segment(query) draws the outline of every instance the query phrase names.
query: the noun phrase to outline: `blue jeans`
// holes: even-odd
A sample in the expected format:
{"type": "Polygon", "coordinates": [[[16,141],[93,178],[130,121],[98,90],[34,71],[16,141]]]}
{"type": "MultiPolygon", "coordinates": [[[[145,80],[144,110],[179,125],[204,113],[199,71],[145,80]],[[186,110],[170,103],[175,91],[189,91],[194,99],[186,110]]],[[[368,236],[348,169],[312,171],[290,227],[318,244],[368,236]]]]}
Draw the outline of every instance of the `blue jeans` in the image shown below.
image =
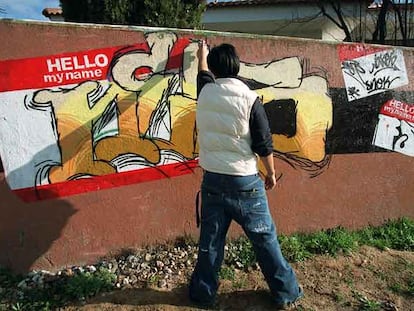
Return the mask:
{"type": "Polygon", "coordinates": [[[251,242],[262,272],[269,287],[273,298],[276,303],[287,303],[295,301],[301,294],[295,274],[289,264],[282,255],[274,223],[269,210],[266,193],[263,182],[258,175],[242,176],[233,176],[206,172],[203,178],[201,190],[202,203],[201,218],[201,229],[199,243],[198,260],[190,282],[189,290],[190,298],[196,302],[208,304],[214,301],[219,286],[218,275],[223,260],[226,235],[231,221],[235,220],[242,228],[251,242]]]}

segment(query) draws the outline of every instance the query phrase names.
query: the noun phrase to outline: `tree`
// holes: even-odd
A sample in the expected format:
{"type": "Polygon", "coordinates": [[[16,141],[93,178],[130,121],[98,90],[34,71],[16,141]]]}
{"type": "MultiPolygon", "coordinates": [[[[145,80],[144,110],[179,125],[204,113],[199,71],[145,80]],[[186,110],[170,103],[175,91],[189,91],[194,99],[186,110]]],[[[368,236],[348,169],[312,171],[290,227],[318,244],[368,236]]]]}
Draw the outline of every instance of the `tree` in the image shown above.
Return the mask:
{"type": "Polygon", "coordinates": [[[386,19],[388,8],[390,4],[390,0],[384,0],[383,2],[379,13],[375,30],[372,36],[373,40],[373,42],[378,43],[384,44],[385,42],[387,27],[386,19]]]}
{"type": "Polygon", "coordinates": [[[327,17],[330,20],[338,27],[343,30],[345,34],[345,38],[344,41],[349,42],[353,41],[349,27],[345,21],[343,12],[342,10],[340,1],[332,0],[327,0],[323,1],[319,1],[318,4],[319,7],[323,16],[327,17]],[[327,5],[329,5],[333,10],[338,20],[337,20],[327,12],[326,4],[327,5]]]}
{"type": "Polygon", "coordinates": [[[70,22],[97,23],[131,25],[140,25],[179,28],[201,28],[201,16],[205,7],[204,1],[194,0],[60,0],[65,20],[70,22]]]}
{"type": "Polygon", "coordinates": [[[143,0],[147,9],[145,11],[145,18],[149,25],[154,26],[185,28],[194,28],[201,29],[201,17],[205,8],[204,1],[194,0],[186,0],[182,1],[178,0],[167,0],[169,1],[161,0],[157,1],[151,0],[143,0]]]}
{"type": "Polygon", "coordinates": [[[372,43],[401,45],[408,46],[413,45],[414,34],[411,29],[413,17],[413,0],[389,0],[375,1],[375,6],[368,6],[369,1],[359,0],[359,10],[357,10],[358,16],[347,16],[341,8],[341,1],[337,0],[318,0],[317,4],[321,11],[321,14],[333,22],[338,27],[344,31],[346,41],[358,42],[370,37],[372,38],[365,41],[372,43]],[[360,32],[366,32],[358,37],[345,20],[351,20],[358,25],[360,32]],[[370,17],[373,23],[367,22],[367,15],[370,17]],[[334,11],[335,15],[330,14],[334,11]]]}

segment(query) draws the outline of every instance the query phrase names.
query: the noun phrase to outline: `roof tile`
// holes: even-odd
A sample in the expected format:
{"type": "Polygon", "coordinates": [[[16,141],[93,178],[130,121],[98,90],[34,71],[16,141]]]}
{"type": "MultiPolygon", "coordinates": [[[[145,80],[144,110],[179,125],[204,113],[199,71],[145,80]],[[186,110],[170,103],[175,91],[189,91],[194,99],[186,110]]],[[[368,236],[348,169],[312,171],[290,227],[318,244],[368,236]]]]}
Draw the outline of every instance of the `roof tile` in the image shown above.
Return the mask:
{"type": "Polygon", "coordinates": [[[42,14],[46,17],[62,15],[63,13],[62,9],[60,8],[45,8],[44,10],[43,8],[42,14]]]}
{"type": "MultiPolygon", "coordinates": [[[[316,0],[238,0],[224,1],[216,0],[213,2],[211,2],[207,4],[207,8],[229,7],[232,6],[251,6],[258,5],[279,4],[308,3],[312,3],[319,2],[316,0]]],[[[349,0],[347,1],[354,2],[359,1],[357,0],[349,0]]]]}

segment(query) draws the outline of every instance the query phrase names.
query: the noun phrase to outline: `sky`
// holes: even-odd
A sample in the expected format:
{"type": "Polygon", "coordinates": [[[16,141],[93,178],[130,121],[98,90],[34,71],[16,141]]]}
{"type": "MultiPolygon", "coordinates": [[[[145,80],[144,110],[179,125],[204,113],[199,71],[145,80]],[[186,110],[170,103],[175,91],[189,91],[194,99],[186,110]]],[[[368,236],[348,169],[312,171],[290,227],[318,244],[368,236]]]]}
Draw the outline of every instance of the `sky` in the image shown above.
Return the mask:
{"type": "Polygon", "coordinates": [[[42,15],[43,9],[47,7],[51,8],[55,8],[59,7],[59,0],[0,0],[0,8],[6,10],[4,14],[0,13],[0,18],[26,19],[38,20],[47,21],[48,19],[42,15]]]}

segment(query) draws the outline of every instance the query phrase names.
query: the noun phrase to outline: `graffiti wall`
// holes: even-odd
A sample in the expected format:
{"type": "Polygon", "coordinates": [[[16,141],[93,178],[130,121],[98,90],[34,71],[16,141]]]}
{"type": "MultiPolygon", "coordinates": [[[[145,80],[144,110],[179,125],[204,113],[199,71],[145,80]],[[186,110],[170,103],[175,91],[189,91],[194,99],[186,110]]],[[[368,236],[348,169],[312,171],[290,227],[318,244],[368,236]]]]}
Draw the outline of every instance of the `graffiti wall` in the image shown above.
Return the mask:
{"type": "MultiPolygon", "coordinates": [[[[197,136],[195,123],[196,103],[196,83],[197,67],[196,54],[198,39],[191,36],[180,36],[170,31],[146,32],[144,41],[130,45],[80,51],[42,57],[4,61],[0,63],[1,73],[0,113],[3,117],[0,127],[1,157],[4,163],[7,181],[11,188],[25,201],[59,197],[190,173],[197,164],[197,136]]],[[[300,57],[293,55],[287,58],[271,60],[265,63],[242,63],[239,77],[255,90],[264,103],[274,137],[275,152],[283,156],[292,156],[308,163],[326,161],[325,147],[326,135],[332,125],[332,101],[328,94],[328,84],[325,76],[306,71],[300,57]]]]}
{"type": "Polygon", "coordinates": [[[195,90],[194,83],[196,72],[194,57],[195,44],[188,38],[179,38],[173,33],[167,32],[147,33],[144,41],[133,45],[75,52],[30,59],[7,61],[1,63],[2,73],[1,114],[5,116],[0,129],[3,149],[1,153],[8,183],[22,198],[29,201],[45,198],[44,193],[48,196],[56,197],[148,180],[165,176],[174,176],[186,173],[193,167],[196,154],[194,140],[195,90]],[[26,68],[31,68],[32,73],[22,78],[20,73],[26,68]]]}
{"type": "MultiPolygon", "coordinates": [[[[198,166],[198,150],[195,117],[197,107],[196,88],[198,40],[205,39],[211,47],[224,42],[233,43],[240,54],[241,66],[239,76],[262,100],[271,128],[279,185],[274,193],[269,193],[272,212],[277,213],[281,232],[304,231],[338,225],[357,226],[403,215],[413,216],[414,150],[414,50],[402,48],[356,44],[327,44],[322,42],[175,30],[31,23],[1,21],[0,36],[14,34],[8,47],[0,53],[0,157],[4,171],[3,208],[20,205],[23,214],[65,202],[72,206],[53,243],[41,247],[26,266],[57,266],[76,261],[89,260],[112,249],[171,238],[184,233],[197,234],[193,223],[193,196],[197,191],[202,172],[198,166]],[[400,202],[394,211],[376,208],[396,201],[400,202]],[[393,164],[378,172],[377,166],[386,161],[393,164]],[[22,39],[28,33],[34,34],[28,43],[22,39]],[[106,236],[109,230],[115,230],[116,236],[106,236]],[[41,39],[52,44],[34,44],[41,39]],[[38,260],[48,257],[48,264],[38,260]],[[411,184],[402,190],[401,184],[411,184]],[[125,220],[131,222],[127,230],[125,220]],[[101,239],[90,239],[99,235],[101,239]]],[[[7,249],[0,262],[9,262],[11,257],[29,245],[23,241],[38,231],[39,223],[49,222],[41,218],[34,224],[24,216],[1,232],[16,237],[16,243],[0,238],[0,249],[7,249]]]]}

